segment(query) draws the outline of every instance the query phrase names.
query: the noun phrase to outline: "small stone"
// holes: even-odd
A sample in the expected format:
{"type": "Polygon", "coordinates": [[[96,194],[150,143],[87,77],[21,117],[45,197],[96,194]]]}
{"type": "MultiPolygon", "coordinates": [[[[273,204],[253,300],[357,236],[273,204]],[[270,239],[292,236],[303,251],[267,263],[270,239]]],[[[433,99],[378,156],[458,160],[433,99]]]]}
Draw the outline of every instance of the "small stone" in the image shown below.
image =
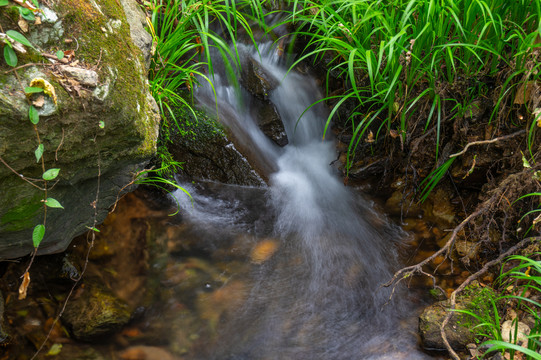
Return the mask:
{"type": "Polygon", "coordinates": [[[528,336],[531,330],[525,323],[519,321],[518,324],[516,320],[506,320],[501,327],[502,340],[506,342],[512,343],[520,345],[526,345],[528,341],[528,336]],[[515,337],[515,332],[516,334],[516,340],[515,337]]]}
{"type": "Polygon", "coordinates": [[[97,87],[98,83],[98,75],[95,71],[81,68],[64,65],[60,67],[61,71],[62,71],[68,76],[73,78],[83,85],[91,87],[97,87]]]}

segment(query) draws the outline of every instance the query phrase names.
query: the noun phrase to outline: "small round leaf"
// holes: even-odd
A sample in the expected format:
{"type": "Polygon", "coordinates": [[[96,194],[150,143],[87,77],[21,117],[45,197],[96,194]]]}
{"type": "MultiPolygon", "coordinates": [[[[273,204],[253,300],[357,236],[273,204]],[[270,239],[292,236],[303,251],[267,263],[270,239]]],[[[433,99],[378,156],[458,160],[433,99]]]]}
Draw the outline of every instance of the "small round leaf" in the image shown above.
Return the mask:
{"type": "Polygon", "coordinates": [[[43,144],[39,144],[35,151],[36,162],[37,161],[38,163],[43,154],[44,150],[44,146],[43,144]]]}
{"type": "Polygon", "coordinates": [[[43,224],[39,224],[34,228],[32,236],[33,244],[35,248],[39,247],[40,244],[44,236],[45,232],[45,227],[43,224]]]}
{"type": "Polygon", "coordinates": [[[62,50],[58,50],[56,53],[57,58],[60,60],[64,58],[64,52],[62,50]]]}
{"type": "Polygon", "coordinates": [[[17,56],[15,52],[11,47],[12,46],[4,45],[4,58],[6,62],[9,66],[13,67],[17,66],[17,60],[18,62],[17,56]]]}
{"type": "Polygon", "coordinates": [[[53,180],[57,177],[60,170],[59,168],[53,168],[48,170],[43,173],[42,178],[47,181],[53,180]]]}
{"type": "Polygon", "coordinates": [[[29,118],[31,122],[35,125],[37,125],[39,122],[39,115],[37,109],[33,106],[31,105],[29,109],[29,118]]]}

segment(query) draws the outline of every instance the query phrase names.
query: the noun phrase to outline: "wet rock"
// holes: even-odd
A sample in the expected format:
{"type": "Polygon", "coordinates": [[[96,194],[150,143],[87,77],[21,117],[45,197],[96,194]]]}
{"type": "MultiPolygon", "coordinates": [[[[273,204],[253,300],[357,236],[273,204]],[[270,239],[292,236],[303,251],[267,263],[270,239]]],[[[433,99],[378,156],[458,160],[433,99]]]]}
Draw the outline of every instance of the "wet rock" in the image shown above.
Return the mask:
{"type": "Polygon", "coordinates": [[[274,104],[268,101],[256,100],[251,108],[254,113],[253,115],[256,120],[259,127],[267,137],[268,137],[278,145],[282,147],[288,144],[288,139],[283,122],[274,104]]]}
{"type": "Polygon", "coordinates": [[[130,319],[130,312],[127,304],[113,295],[110,291],[97,285],[89,285],[79,289],[78,297],[68,303],[64,314],[62,318],[70,328],[74,337],[81,340],[90,341],[113,332],[127,324],[130,319]]]}
{"type": "Polygon", "coordinates": [[[452,193],[444,189],[440,188],[431,193],[423,205],[424,215],[424,219],[437,224],[443,228],[453,224],[455,220],[455,210],[450,201],[452,197],[452,193]]]}
{"type": "MultiPolygon", "coordinates": [[[[444,350],[446,349],[440,334],[440,327],[442,322],[449,312],[450,305],[449,300],[443,300],[425,308],[419,319],[419,330],[423,347],[427,349],[444,350]]],[[[452,348],[456,350],[466,350],[468,344],[473,343],[475,339],[474,333],[471,330],[477,323],[474,317],[464,314],[454,312],[445,329],[445,333],[452,348]]],[[[475,282],[464,290],[464,295],[459,295],[456,300],[456,309],[463,310],[467,310],[479,315],[485,315],[491,313],[490,303],[487,298],[495,296],[491,289],[481,287],[475,282]]]]}
{"type": "Polygon", "coordinates": [[[415,217],[422,214],[422,210],[419,205],[416,201],[411,199],[411,196],[405,196],[404,190],[396,190],[387,200],[385,204],[385,211],[392,215],[399,216],[415,217]]]}
{"type": "Polygon", "coordinates": [[[197,120],[190,118],[190,113],[178,114],[186,119],[182,123],[182,128],[173,137],[173,144],[168,147],[175,160],[182,163],[182,173],[191,178],[201,180],[209,180],[227,184],[231,184],[251,186],[260,186],[265,183],[254,170],[246,159],[224,133],[218,124],[199,112],[197,120]]]}
{"type": "MultiPolygon", "coordinates": [[[[448,313],[448,299],[427,307],[419,317],[419,329],[422,341],[423,347],[427,349],[442,350],[446,349],[440,334],[440,328],[441,324],[448,313]]],[[[466,315],[453,314],[453,315],[446,328],[445,333],[450,344],[453,349],[465,349],[468,344],[474,341],[474,334],[470,331],[470,327],[460,324],[471,322],[466,315]]],[[[464,310],[464,307],[456,307],[464,310]]]]}
{"type": "Polygon", "coordinates": [[[265,71],[259,62],[252,58],[248,58],[248,60],[242,64],[240,81],[246,90],[256,97],[263,100],[268,99],[270,92],[276,88],[279,84],[279,80],[272,75],[265,71]]]}

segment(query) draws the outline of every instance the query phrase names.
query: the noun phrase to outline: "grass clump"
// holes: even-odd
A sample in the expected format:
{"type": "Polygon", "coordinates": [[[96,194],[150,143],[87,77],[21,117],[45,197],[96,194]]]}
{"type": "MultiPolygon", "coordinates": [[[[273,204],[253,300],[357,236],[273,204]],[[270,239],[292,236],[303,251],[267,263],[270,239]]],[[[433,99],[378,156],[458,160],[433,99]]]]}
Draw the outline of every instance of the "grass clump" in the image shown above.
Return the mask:
{"type": "MultiPolygon", "coordinates": [[[[434,157],[437,161],[441,155],[443,129],[450,121],[473,112],[476,98],[486,98],[487,92],[496,93],[492,106],[489,123],[505,118],[503,106],[515,98],[520,85],[539,80],[538,50],[541,43],[539,35],[541,8],[539,1],[467,0],[440,1],[436,0],[393,0],[389,1],[355,0],[332,0],[310,1],[291,1],[292,9],[286,22],[296,23],[298,36],[308,39],[307,47],[299,60],[310,59],[316,62],[326,59],[329,64],[327,79],[337,75],[344,80],[344,90],[339,94],[327,88],[328,98],[336,103],[329,117],[327,127],[340,106],[352,101],[356,105],[346,121],[352,130],[353,136],[349,142],[346,175],[354,162],[355,150],[373,129],[376,140],[384,135],[400,139],[402,151],[408,147],[412,139],[421,132],[435,131],[434,157]]],[[[534,118],[530,116],[527,120],[530,125],[534,118]]],[[[530,115],[536,110],[530,107],[530,115]]]]}

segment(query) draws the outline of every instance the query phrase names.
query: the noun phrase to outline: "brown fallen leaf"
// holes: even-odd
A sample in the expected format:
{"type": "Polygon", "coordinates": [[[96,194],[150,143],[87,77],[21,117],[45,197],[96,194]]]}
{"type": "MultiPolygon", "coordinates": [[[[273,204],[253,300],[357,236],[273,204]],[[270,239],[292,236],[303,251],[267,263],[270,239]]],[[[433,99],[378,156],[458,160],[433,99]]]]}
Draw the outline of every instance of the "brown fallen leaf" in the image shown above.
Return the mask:
{"type": "Polygon", "coordinates": [[[41,25],[42,23],[41,18],[39,16],[35,16],[35,20],[34,24],[37,25],[41,25]]]}
{"type": "Polygon", "coordinates": [[[30,283],[30,276],[28,271],[26,272],[25,272],[23,276],[23,280],[19,288],[19,295],[18,299],[21,300],[26,299],[28,287],[30,283]]]}
{"type": "Polygon", "coordinates": [[[36,107],[36,108],[40,108],[43,107],[44,103],[45,103],[45,99],[43,95],[38,95],[35,100],[32,101],[32,105],[36,107]]]}
{"type": "Polygon", "coordinates": [[[18,25],[21,30],[26,33],[27,32],[29,31],[29,25],[27,21],[21,17],[18,21],[18,25]]]}

